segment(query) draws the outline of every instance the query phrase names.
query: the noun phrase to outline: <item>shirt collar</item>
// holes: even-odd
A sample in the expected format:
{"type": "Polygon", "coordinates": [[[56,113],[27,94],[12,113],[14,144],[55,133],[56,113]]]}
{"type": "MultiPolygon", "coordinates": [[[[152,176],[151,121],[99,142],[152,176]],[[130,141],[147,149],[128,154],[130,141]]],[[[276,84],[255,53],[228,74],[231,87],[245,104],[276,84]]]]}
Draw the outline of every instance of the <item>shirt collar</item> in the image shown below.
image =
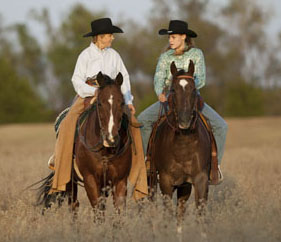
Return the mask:
{"type": "Polygon", "coordinates": [[[103,53],[109,49],[109,47],[105,48],[102,50],[97,47],[97,45],[92,42],[91,41],[90,47],[94,49],[96,51],[100,53],[103,53]]]}
{"type": "MultiPolygon", "coordinates": [[[[174,55],[175,50],[173,49],[169,49],[168,52],[169,50],[168,54],[170,55],[174,55]]],[[[184,55],[185,51],[190,47],[185,43],[184,51],[183,53],[184,55]]]]}

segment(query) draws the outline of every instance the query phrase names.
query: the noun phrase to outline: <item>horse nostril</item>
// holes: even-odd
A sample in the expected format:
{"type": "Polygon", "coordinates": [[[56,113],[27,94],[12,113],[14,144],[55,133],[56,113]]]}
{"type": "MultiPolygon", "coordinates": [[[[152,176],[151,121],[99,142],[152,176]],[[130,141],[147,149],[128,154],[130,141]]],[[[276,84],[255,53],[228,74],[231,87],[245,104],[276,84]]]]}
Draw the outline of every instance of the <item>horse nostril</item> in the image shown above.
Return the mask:
{"type": "Polygon", "coordinates": [[[117,146],[119,142],[120,137],[118,136],[120,135],[116,135],[114,138],[115,145],[117,146]]]}
{"type": "Polygon", "coordinates": [[[116,136],[108,135],[104,141],[104,146],[107,147],[116,147],[118,145],[120,137],[119,136],[119,135],[116,136]]]}
{"type": "Polygon", "coordinates": [[[188,129],[190,125],[191,121],[191,119],[184,118],[186,119],[179,119],[179,128],[182,129],[188,129]]]}
{"type": "Polygon", "coordinates": [[[180,123],[179,126],[180,129],[188,129],[189,125],[184,123],[180,123]]]}
{"type": "Polygon", "coordinates": [[[108,140],[113,143],[115,139],[114,138],[112,135],[109,135],[108,140]]]}

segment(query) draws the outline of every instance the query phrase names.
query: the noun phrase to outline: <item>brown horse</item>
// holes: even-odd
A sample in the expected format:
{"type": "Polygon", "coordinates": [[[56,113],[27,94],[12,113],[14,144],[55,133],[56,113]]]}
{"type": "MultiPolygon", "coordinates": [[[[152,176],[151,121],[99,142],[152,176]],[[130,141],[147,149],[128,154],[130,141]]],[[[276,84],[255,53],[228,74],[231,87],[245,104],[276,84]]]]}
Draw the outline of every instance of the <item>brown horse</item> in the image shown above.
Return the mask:
{"type": "MultiPolygon", "coordinates": [[[[122,73],[117,74],[115,81],[100,72],[97,76],[97,82],[99,87],[96,91],[96,102],[89,105],[85,113],[82,114],[78,122],[79,130],[75,140],[74,149],[74,154],[77,166],[82,176],[89,201],[94,208],[99,204],[100,198],[108,195],[109,188],[111,188],[115,205],[117,208],[124,204],[127,191],[127,180],[131,167],[132,154],[131,145],[131,136],[129,130],[129,119],[125,111],[125,105],[121,87],[123,80],[122,73]]],[[[38,194],[37,205],[44,204],[43,214],[46,208],[50,208],[52,204],[58,202],[59,207],[67,195],[69,204],[74,210],[79,204],[77,199],[78,185],[77,180],[80,180],[72,167],[72,173],[70,182],[66,186],[66,191],[64,192],[49,194],[51,187],[54,172],[36,184],[41,183],[38,194]]]]}
{"type": "Polygon", "coordinates": [[[193,76],[194,72],[194,63],[190,61],[188,72],[182,70],[178,71],[174,62],[170,66],[171,72],[173,76],[169,98],[168,96],[170,112],[166,112],[166,120],[158,127],[151,153],[152,166],[155,166],[158,173],[161,192],[172,199],[173,192],[177,189],[177,197],[179,210],[183,215],[185,203],[190,196],[193,184],[195,191],[195,198],[196,206],[198,207],[207,201],[208,191],[208,178],[210,170],[211,152],[211,146],[209,134],[197,114],[197,99],[198,97],[193,76]]]}
{"type": "Polygon", "coordinates": [[[124,204],[127,188],[127,180],[130,171],[132,155],[131,146],[131,138],[129,133],[128,118],[124,112],[125,105],[123,95],[121,91],[121,87],[123,80],[122,74],[120,72],[114,81],[107,76],[100,73],[96,77],[99,85],[97,92],[96,109],[90,113],[87,120],[80,130],[75,143],[75,152],[77,165],[83,177],[85,188],[90,202],[93,207],[97,205],[102,194],[106,187],[112,187],[113,197],[116,206],[124,204]]]}

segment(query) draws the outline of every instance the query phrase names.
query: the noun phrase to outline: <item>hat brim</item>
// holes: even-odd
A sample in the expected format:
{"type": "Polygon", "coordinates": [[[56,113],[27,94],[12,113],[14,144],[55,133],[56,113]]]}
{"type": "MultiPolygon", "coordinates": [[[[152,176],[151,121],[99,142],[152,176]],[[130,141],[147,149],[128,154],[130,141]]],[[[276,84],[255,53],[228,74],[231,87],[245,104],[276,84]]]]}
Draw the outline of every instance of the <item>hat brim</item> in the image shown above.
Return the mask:
{"type": "Polygon", "coordinates": [[[166,29],[162,29],[158,31],[159,35],[163,35],[178,34],[185,34],[190,37],[192,38],[196,38],[197,36],[196,32],[193,31],[189,29],[185,31],[174,31],[166,29]]]}
{"type": "Polygon", "coordinates": [[[101,34],[105,34],[120,33],[124,33],[122,29],[116,26],[112,26],[111,28],[104,30],[100,31],[96,31],[95,33],[95,31],[87,33],[88,34],[83,35],[83,37],[87,37],[94,36],[101,34]]]}

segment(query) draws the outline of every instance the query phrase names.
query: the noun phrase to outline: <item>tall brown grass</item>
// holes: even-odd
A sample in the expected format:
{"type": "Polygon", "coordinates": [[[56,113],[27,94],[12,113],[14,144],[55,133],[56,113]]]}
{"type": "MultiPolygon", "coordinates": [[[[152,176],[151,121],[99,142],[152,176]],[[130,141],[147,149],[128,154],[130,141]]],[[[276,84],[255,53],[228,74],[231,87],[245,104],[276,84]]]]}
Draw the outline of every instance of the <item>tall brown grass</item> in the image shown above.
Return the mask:
{"type": "Polygon", "coordinates": [[[0,241],[281,241],[281,146],[281,118],[243,119],[228,119],[229,129],[225,154],[222,167],[226,179],[220,186],[210,187],[209,199],[204,222],[196,216],[193,197],[188,201],[182,233],[178,235],[175,214],[171,214],[164,210],[161,197],[157,195],[157,201],[153,204],[146,201],[137,204],[129,200],[127,204],[127,210],[118,216],[113,207],[111,197],[107,202],[107,208],[103,221],[97,220],[86,197],[84,189],[80,188],[79,194],[80,206],[77,219],[73,222],[73,217],[66,205],[59,209],[53,208],[42,217],[40,208],[34,207],[35,195],[33,191],[23,191],[25,187],[47,175],[49,171],[46,164],[49,157],[53,152],[55,137],[52,125],[48,124],[32,125],[9,125],[0,127],[0,182],[1,186],[0,199],[0,241]]]}

